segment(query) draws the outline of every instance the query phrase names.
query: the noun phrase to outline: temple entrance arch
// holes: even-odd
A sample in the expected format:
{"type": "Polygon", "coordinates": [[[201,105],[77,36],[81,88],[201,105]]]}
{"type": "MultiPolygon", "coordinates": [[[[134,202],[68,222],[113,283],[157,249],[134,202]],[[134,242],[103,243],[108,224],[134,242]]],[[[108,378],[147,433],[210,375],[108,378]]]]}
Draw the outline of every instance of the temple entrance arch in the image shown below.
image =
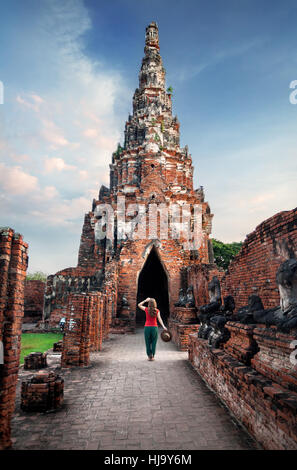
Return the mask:
{"type": "MultiPolygon", "coordinates": [[[[168,276],[161,262],[155,246],[153,246],[139,274],[137,284],[137,304],[148,297],[156,298],[158,309],[160,310],[163,321],[166,325],[169,315],[169,305],[168,282],[168,276]]],[[[136,324],[144,326],[145,321],[145,313],[137,307],[136,312],[136,324]]]]}

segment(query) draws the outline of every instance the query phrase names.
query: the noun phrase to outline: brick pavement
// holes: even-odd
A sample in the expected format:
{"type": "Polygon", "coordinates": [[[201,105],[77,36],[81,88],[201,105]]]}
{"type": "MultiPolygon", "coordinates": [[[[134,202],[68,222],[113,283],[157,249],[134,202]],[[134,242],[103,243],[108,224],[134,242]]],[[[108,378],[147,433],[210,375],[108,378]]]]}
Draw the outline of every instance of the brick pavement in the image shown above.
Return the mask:
{"type": "Polygon", "coordinates": [[[144,345],[143,330],[139,329],[135,335],[111,335],[109,340],[104,342],[102,352],[91,354],[91,366],[87,368],[77,368],[70,370],[56,370],[65,378],[64,405],[62,410],[52,413],[25,413],[20,410],[20,396],[18,387],[16,411],[12,421],[13,449],[96,449],[113,450],[128,449],[164,450],[221,449],[254,449],[258,447],[252,439],[236,424],[217,398],[206,386],[187,360],[187,353],[178,351],[174,344],[158,340],[156,358],[154,362],[147,362],[144,345]]]}

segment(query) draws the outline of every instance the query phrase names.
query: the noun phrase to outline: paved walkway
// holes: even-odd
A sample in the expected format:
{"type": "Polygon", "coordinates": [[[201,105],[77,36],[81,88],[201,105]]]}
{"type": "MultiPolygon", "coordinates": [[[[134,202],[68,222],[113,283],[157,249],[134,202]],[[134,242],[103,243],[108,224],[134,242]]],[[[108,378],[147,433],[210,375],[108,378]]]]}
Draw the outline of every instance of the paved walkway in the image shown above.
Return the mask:
{"type": "Polygon", "coordinates": [[[256,445],[246,433],[234,423],[229,414],[216,397],[206,386],[187,360],[187,353],[178,351],[174,344],[158,340],[156,358],[154,362],[147,361],[144,346],[143,330],[138,330],[136,335],[113,335],[104,343],[102,352],[91,354],[92,364],[89,368],[58,371],[64,376],[65,382],[64,396],[65,404],[63,409],[54,413],[26,413],[21,411],[19,405],[20,390],[18,385],[18,400],[12,426],[13,448],[18,449],[128,449],[165,450],[170,449],[181,450],[204,449],[255,449],[256,445]]]}

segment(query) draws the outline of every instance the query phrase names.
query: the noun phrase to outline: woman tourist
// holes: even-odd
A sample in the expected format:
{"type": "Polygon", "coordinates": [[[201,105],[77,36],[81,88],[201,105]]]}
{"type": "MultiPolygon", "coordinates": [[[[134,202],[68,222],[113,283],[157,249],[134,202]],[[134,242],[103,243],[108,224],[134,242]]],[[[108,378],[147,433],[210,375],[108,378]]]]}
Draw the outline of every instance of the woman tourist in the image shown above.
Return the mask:
{"type": "Polygon", "coordinates": [[[141,310],[145,311],[146,316],[146,320],[144,328],[144,332],[146,347],[147,356],[150,361],[154,360],[155,353],[158,336],[158,329],[157,318],[163,329],[167,330],[163,322],[161,317],[160,312],[157,308],[157,304],[155,298],[148,298],[138,304],[138,306],[141,310]],[[143,304],[147,302],[148,303],[148,307],[144,307],[143,304]]]}

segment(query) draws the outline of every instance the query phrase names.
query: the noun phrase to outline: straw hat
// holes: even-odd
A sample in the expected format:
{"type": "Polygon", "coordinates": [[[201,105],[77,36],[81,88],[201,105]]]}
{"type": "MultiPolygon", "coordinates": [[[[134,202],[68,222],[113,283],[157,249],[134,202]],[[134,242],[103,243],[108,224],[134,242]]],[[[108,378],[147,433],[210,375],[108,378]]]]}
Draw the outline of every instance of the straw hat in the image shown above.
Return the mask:
{"type": "Polygon", "coordinates": [[[161,338],[164,342],[168,342],[172,339],[172,335],[170,331],[168,330],[163,330],[161,333],[161,338]]]}

